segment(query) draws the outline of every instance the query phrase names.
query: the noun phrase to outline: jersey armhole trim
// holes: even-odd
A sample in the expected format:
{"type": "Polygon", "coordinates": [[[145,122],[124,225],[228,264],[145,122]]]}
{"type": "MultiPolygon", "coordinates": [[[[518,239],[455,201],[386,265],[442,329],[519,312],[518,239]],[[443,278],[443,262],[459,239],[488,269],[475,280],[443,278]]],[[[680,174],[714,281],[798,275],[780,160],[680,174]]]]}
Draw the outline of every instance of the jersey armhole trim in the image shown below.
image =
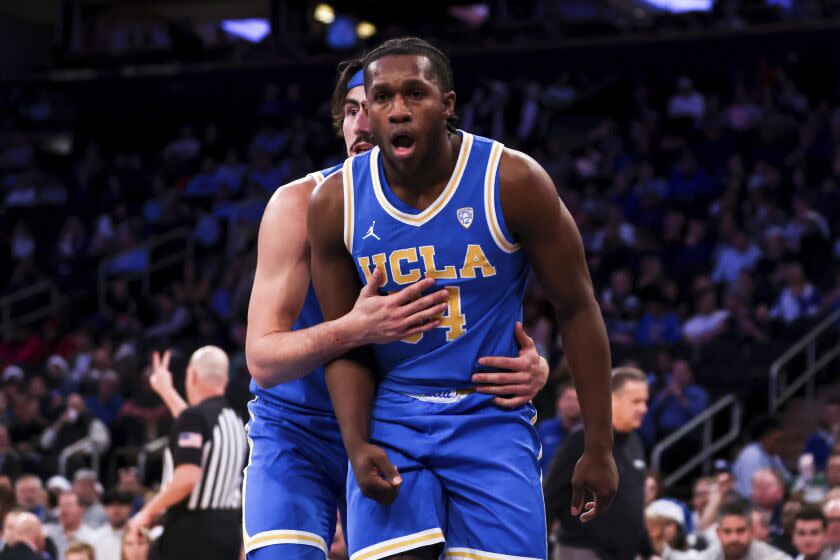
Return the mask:
{"type": "Polygon", "coordinates": [[[504,149],[504,145],[498,142],[494,142],[486,170],[484,195],[485,209],[485,213],[491,235],[499,248],[506,253],[513,253],[519,251],[520,245],[509,240],[505,234],[504,230],[499,221],[496,210],[496,185],[499,165],[502,153],[504,149]]]}
{"type": "Polygon", "coordinates": [[[306,177],[311,178],[315,181],[316,186],[323,182],[324,181],[326,177],[320,171],[316,171],[316,172],[309,173],[306,177]]]}
{"type": "Polygon", "coordinates": [[[351,255],[353,248],[354,224],[355,217],[354,214],[354,194],[353,175],[352,166],[353,160],[352,158],[345,161],[342,171],[343,175],[344,209],[344,237],[345,245],[351,255]]]}

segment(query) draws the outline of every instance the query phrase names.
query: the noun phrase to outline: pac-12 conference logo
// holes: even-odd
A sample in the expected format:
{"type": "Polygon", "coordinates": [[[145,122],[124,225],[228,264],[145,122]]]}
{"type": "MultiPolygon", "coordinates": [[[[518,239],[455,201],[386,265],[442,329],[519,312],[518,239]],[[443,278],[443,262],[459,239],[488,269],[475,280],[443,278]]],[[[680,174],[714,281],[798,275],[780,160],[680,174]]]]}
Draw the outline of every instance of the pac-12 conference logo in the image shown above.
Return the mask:
{"type": "Polygon", "coordinates": [[[457,210],[457,217],[460,224],[465,228],[469,228],[472,223],[474,215],[473,207],[465,207],[457,210]]]}

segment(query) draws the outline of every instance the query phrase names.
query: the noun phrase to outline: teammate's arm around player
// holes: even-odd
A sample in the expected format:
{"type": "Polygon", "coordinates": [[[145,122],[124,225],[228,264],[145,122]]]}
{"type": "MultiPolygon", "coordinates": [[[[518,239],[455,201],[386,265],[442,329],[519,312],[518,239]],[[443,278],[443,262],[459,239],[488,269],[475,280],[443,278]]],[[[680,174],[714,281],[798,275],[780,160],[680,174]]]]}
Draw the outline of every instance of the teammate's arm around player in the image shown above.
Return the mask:
{"type": "Polygon", "coordinates": [[[576,467],[573,478],[572,515],[582,514],[581,521],[588,521],[609,505],[617,489],[618,477],[612,455],[613,433],[611,418],[610,353],[607,335],[599,307],[594,295],[580,235],[572,217],[559,198],[551,179],[538,163],[524,154],[506,148],[502,156],[499,174],[500,195],[505,222],[516,236],[548,297],[557,311],[564,348],[578,393],[586,432],[584,452],[576,467]],[[594,494],[596,501],[584,504],[586,490],[594,494]]]}
{"type": "Polygon", "coordinates": [[[304,178],[279,188],[269,201],[260,226],[256,273],[249,304],[246,355],[249,370],[257,385],[266,388],[299,378],[327,361],[356,347],[371,343],[394,341],[436,327],[438,322],[433,321],[417,326],[445,309],[446,291],[435,292],[420,298],[421,293],[431,287],[433,281],[422,282],[406,290],[404,295],[378,296],[374,286],[360,293],[358,299],[350,304],[342,314],[313,327],[292,332],[292,327],[303,305],[310,284],[309,249],[306,224],[307,206],[316,182],[312,178],[304,178]]]}

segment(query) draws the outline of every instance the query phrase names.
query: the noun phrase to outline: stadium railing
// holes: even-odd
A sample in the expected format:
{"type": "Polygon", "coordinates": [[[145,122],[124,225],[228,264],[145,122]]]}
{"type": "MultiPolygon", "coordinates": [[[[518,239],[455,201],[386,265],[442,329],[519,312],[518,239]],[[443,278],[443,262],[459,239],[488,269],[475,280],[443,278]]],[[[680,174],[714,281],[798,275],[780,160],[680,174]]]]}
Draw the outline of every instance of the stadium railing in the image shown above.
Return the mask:
{"type": "Polygon", "coordinates": [[[654,448],[651,454],[651,465],[653,470],[661,472],[662,458],[665,451],[673,447],[687,437],[693,437],[696,430],[702,426],[702,434],[701,445],[696,454],[682,463],[680,467],[663,479],[663,487],[669,487],[686,476],[702,464],[704,474],[709,474],[711,467],[711,459],[718,452],[737,440],[740,435],[742,422],[743,410],[742,404],[732,393],[718,400],[683,426],[660,441],[654,448]],[[730,414],[729,430],[715,439],[713,432],[715,420],[726,412],[730,414]]]}
{"type": "Polygon", "coordinates": [[[190,230],[186,228],[178,228],[159,235],[141,244],[102,261],[99,266],[98,275],[98,299],[100,310],[105,309],[108,286],[108,281],[113,275],[129,280],[141,280],[143,296],[148,297],[152,294],[151,284],[152,276],[156,273],[173,266],[186,264],[194,258],[194,244],[190,230]]]}
{"type": "Polygon", "coordinates": [[[37,321],[45,319],[56,312],[59,302],[59,294],[55,285],[47,279],[33,285],[26,287],[0,298],[0,316],[2,316],[2,333],[4,338],[11,338],[12,333],[17,326],[24,325],[29,325],[37,321]]]}
{"type": "Polygon", "coordinates": [[[813,401],[817,375],[826,369],[834,359],[840,357],[840,308],[829,315],[795,343],[770,366],[769,385],[769,414],[773,414],[798,391],[804,386],[808,400],[813,401]],[[804,358],[804,369],[798,374],[791,371],[803,365],[804,358]]]}

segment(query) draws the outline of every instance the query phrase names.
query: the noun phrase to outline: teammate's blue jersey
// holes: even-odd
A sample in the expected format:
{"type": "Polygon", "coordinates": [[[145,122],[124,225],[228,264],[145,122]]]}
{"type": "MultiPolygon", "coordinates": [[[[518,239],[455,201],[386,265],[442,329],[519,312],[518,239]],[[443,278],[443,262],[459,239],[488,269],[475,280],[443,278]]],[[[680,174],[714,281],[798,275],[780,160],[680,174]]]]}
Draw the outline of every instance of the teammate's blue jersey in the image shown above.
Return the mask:
{"type": "MultiPolygon", "coordinates": [[[[332,413],[333,410],[326,385],[323,367],[319,367],[311,372],[293,381],[276,385],[268,389],[262,389],[252,380],[250,384],[250,389],[253,394],[269,402],[276,401],[280,404],[287,405],[300,409],[310,409],[315,411],[332,413]]],[[[323,322],[320,306],[310,282],[305,300],[297,319],[291,330],[298,330],[308,328],[323,322]]],[[[339,165],[307,175],[319,184],[335,172],[340,170],[343,166],[339,165]]]]}
{"type": "Polygon", "coordinates": [[[344,163],[345,241],[363,282],[367,282],[375,266],[382,268],[388,277],[383,291],[397,291],[427,276],[437,279],[437,289],[445,286],[449,293],[449,307],[443,316],[439,327],[411,339],[374,347],[383,374],[382,387],[402,391],[420,391],[437,388],[460,388],[472,386],[471,375],[480,368],[476,360],[483,356],[517,356],[518,348],[514,334],[514,322],[521,319],[521,304],[529,269],[525,258],[505,226],[499,198],[498,169],[503,147],[500,143],[460,131],[463,138],[459,156],[452,176],[442,193],[426,210],[419,212],[401,201],[393,194],[385,178],[379,148],[350,159],[344,163]]]}

